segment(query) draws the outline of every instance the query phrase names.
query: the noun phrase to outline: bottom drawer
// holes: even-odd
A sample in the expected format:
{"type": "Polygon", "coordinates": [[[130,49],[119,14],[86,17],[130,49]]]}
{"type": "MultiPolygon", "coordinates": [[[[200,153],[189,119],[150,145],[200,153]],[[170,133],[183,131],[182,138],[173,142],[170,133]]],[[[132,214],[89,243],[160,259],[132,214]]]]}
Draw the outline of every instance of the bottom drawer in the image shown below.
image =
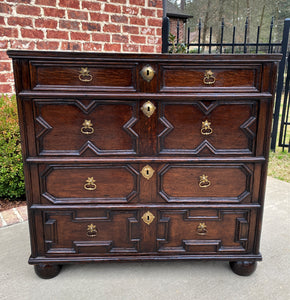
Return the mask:
{"type": "Polygon", "coordinates": [[[67,209],[35,211],[35,225],[40,228],[36,222],[43,222],[44,233],[37,236],[44,236],[43,242],[38,240],[39,250],[38,255],[55,256],[69,255],[76,256],[96,256],[154,254],[158,255],[183,254],[216,254],[220,255],[234,253],[252,253],[257,212],[256,209],[240,209],[212,208],[202,209],[186,208],[178,209],[159,207],[139,208],[120,208],[78,209],[67,209]]]}

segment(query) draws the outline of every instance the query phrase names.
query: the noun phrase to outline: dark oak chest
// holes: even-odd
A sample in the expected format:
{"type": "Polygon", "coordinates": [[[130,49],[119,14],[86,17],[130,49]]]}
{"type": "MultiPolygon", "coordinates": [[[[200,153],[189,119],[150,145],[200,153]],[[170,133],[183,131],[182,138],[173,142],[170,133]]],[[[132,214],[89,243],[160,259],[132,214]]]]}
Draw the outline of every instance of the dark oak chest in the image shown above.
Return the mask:
{"type": "Polygon", "coordinates": [[[34,264],[38,275],[46,279],[57,275],[62,264],[79,262],[192,259],[223,260],[229,261],[234,273],[247,276],[255,270],[256,261],[261,260],[259,248],[271,125],[273,94],[276,76],[276,66],[280,55],[154,55],[73,53],[9,51],[9,56],[13,58],[22,140],[32,253],[28,263],[34,264]]]}

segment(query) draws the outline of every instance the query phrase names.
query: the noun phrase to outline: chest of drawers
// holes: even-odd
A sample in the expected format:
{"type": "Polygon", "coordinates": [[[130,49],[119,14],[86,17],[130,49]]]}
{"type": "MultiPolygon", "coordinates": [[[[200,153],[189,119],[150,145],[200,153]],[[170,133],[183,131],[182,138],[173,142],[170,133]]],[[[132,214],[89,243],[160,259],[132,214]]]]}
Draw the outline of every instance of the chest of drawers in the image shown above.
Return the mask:
{"type": "Polygon", "coordinates": [[[43,278],[50,278],[57,275],[62,264],[71,263],[108,261],[187,260],[228,260],[233,271],[240,275],[250,275],[255,269],[257,261],[261,260],[259,249],[272,113],[272,107],[277,65],[281,55],[155,55],[8,51],[13,60],[23,151],[31,243],[31,256],[28,263],[34,264],[36,273],[43,278]]]}

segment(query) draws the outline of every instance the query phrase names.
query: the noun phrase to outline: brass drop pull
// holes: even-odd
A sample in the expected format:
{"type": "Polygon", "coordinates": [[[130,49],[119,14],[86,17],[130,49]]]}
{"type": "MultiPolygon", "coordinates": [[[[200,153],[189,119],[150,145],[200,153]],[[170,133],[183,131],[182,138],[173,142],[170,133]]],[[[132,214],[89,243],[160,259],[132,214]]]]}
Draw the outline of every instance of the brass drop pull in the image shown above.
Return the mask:
{"type": "Polygon", "coordinates": [[[97,232],[96,225],[91,224],[87,226],[87,236],[90,237],[95,237],[97,232]]]}
{"type": "Polygon", "coordinates": [[[208,231],[207,228],[206,224],[204,223],[199,223],[199,225],[197,227],[197,234],[200,235],[206,235],[208,231]]]}
{"type": "Polygon", "coordinates": [[[213,131],[211,127],[211,122],[207,122],[209,121],[207,120],[203,122],[202,121],[201,134],[204,135],[209,135],[213,133],[213,131]]]}
{"type": "Polygon", "coordinates": [[[153,68],[149,65],[145,65],[147,66],[144,66],[140,72],[140,73],[142,77],[145,81],[150,82],[153,78],[155,74],[155,72],[153,68]]]}
{"type": "Polygon", "coordinates": [[[142,219],[144,222],[145,223],[148,225],[150,225],[153,221],[155,218],[155,216],[149,211],[147,211],[147,212],[143,214],[142,219]]]}
{"type": "Polygon", "coordinates": [[[150,118],[156,109],[155,105],[152,102],[148,101],[146,102],[142,105],[141,110],[144,114],[145,115],[149,118],[150,118]]]}
{"type": "Polygon", "coordinates": [[[81,68],[81,71],[78,73],[80,73],[79,76],[79,80],[83,82],[88,82],[92,81],[93,77],[90,73],[90,72],[87,67],[81,68]]]}
{"type": "Polygon", "coordinates": [[[206,70],[204,75],[204,79],[203,80],[204,84],[209,85],[210,85],[214,84],[216,80],[214,76],[213,77],[214,73],[210,70],[206,70]]]}
{"type": "Polygon", "coordinates": [[[144,178],[148,180],[153,176],[154,172],[153,168],[151,166],[147,165],[146,166],[142,168],[141,173],[144,178]]]}
{"type": "Polygon", "coordinates": [[[208,176],[207,176],[203,174],[204,175],[200,176],[199,185],[199,187],[204,188],[206,188],[210,186],[211,184],[212,183],[208,180],[208,176]]]}
{"type": "Polygon", "coordinates": [[[92,191],[96,189],[96,184],[94,183],[95,181],[93,177],[88,177],[88,179],[87,179],[85,184],[84,185],[84,189],[90,191],[92,191]]]}
{"type": "Polygon", "coordinates": [[[91,120],[85,120],[82,125],[84,126],[81,129],[81,133],[88,135],[93,133],[94,132],[94,128],[91,126],[93,126],[91,120]]]}

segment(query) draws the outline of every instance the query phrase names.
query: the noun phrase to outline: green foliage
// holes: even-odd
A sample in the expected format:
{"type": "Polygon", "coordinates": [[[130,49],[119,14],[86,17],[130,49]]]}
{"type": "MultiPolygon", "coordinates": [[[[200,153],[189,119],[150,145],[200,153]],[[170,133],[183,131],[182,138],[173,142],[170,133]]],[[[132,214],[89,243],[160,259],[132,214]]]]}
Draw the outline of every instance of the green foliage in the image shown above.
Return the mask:
{"type": "Polygon", "coordinates": [[[10,97],[6,96],[2,96],[0,99],[0,197],[7,197],[11,199],[16,198],[23,197],[25,192],[23,168],[20,139],[20,134],[18,120],[16,100],[15,96],[10,97]]]}
{"type": "Polygon", "coordinates": [[[169,53],[186,53],[186,45],[183,43],[175,43],[175,40],[176,36],[170,33],[169,34],[169,39],[168,37],[169,43],[173,44],[172,45],[169,49],[169,53]]]}

